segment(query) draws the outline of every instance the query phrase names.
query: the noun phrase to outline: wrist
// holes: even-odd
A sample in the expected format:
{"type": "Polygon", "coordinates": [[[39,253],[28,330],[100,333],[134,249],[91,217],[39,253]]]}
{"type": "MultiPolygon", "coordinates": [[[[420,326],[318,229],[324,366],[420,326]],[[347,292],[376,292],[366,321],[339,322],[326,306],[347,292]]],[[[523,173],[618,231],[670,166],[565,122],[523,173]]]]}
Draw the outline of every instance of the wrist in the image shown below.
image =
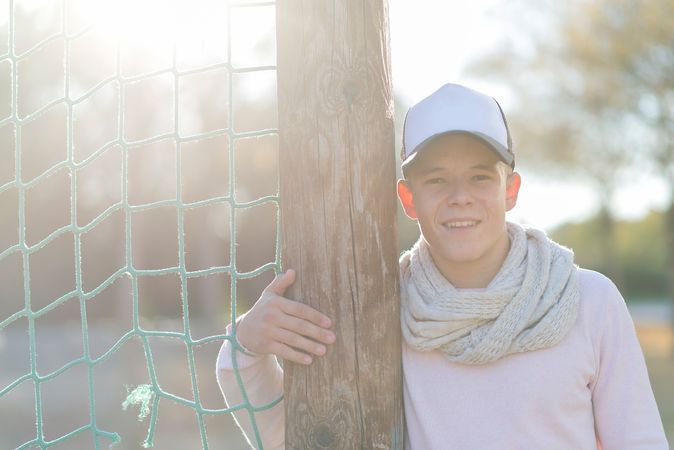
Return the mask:
{"type": "Polygon", "coordinates": [[[237,351],[239,351],[245,355],[249,356],[254,357],[260,356],[261,355],[249,349],[244,345],[240,341],[238,337],[237,330],[238,324],[239,326],[239,322],[243,317],[242,315],[235,323],[232,328],[233,333],[232,338],[233,336],[233,344],[237,351]]]}

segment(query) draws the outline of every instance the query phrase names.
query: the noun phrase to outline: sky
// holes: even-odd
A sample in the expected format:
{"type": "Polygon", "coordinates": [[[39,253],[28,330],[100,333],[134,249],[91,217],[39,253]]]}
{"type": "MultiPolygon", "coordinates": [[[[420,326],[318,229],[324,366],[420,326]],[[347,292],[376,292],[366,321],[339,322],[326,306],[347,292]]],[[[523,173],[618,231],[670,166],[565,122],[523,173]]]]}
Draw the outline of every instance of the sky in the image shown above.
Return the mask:
{"type": "MultiPolygon", "coordinates": [[[[389,0],[392,76],[395,94],[411,105],[425,97],[443,84],[449,82],[465,84],[498,98],[506,114],[513,97],[507,86],[472,78],[464,72],[469,62],[478,55],[488,53],[504,34],[512,32],[495,11],[507,0],[448,1],[444,0],[389,0]]],[[[521,172],[523,183],[517,206],[509,214],[509,218],[540,227],[548,230],[568,221],[581,221],[593,215],[598,209],[597,197],[592,188],[576,180],[556,180],[542,177],[523,168],[521,172]]],[[[653,208],[664,209],[668,199],[666,186],[651,176],[628,184],[619,190],[613,205],[614,212],[619,218],[637,219],[653,208]]]]}

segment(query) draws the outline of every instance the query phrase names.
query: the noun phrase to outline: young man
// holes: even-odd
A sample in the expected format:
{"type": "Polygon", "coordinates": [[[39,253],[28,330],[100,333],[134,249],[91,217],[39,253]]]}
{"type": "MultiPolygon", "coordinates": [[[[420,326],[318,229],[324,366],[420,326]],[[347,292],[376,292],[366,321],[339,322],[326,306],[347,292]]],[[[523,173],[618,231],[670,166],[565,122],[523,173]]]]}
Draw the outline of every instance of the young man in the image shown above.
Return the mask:
{"type": "MultiPolygon", "coordinates": [[[[549,240],[542,231],[505,221],[505,213],[516,205],[521,179],[515,171],[509,131],[502,111],[495,99],[459,85],[447,84],[411,108],[405,119],[402,156],[404,179],[398,181],[398,195],[407,216],[418,221],[421,237],[400,259],[401,315],[406,431],[406,450],[458,449],[555,449],[664,450],[668,447],[639,344],[624,300],[611,281],[600,274],[575,267],[571,251],[549,240]]],[[[282,372],[273,355],[301,364],[309,364],[335,340],[329,318],[307,306],[283,297],[285,289],[293,283],[295,275],[290,269],[279,276],[267,287],[254,307],[237,321],[237,339],[248,354],[237,353],[236,361],[249,398],[255,406],[271,402],[283,393],[282,372]]],[[[265,449],[284,448],[284,411],[282,403],[255,415],[265,449]]],[[[243,402],[232,366],[232,344],[224,342],[217,363],[217,378],[229,406],[243,402]]],[[[243,430],[252,439],[249,417],[245,411],[234,414],[243,430]]]]}

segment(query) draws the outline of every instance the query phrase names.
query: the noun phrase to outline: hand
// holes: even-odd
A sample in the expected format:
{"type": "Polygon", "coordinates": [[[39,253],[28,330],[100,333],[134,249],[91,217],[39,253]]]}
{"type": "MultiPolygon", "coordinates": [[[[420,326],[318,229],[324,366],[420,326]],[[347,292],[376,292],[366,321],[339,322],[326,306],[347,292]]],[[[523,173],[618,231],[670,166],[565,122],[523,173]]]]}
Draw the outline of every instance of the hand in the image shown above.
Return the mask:
{"type": "Polygon", "coordinates": [[[336,338],[334,333],[329,330],[332,324],[329,318],[307,305],[283,297],[284,292],[295,280],[295,270],[289,269],[284,273],[280,274],[265,288],[260,297],[253,307],[238,320],[237,331],[237,339],[239,343],[251,351],[260,354],[273,354],[287,360],[306,365],[311,364],[313,359],[311,355],[320,356],[325,354],[327,350],[326,345],[334,343],[336,338]]]}

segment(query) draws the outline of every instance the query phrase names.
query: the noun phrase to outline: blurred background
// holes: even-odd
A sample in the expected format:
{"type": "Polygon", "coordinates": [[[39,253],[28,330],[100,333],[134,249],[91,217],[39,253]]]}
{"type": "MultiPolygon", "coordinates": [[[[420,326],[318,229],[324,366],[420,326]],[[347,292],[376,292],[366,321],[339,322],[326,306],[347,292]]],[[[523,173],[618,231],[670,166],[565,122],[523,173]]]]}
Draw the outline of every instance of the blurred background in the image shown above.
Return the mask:
{"type": "MultiPolygon", "coordinates": [[[[278,159],[273,2],[201,0],[197,1],[0,0],[0,392],[34,367],[43,376],[88,353],[94,359],[104,354],[134,327],[134,307],[141,329],[187,333],[194,339],[221,334],[231,317],[231,291],[236,288],[236,315],[248,309],[277,269],[278,159]],[[35,320],[35,354],[31,356],[27,317],[16,314],[26,307],[42,312],[35,320]],[[233,272],[260,274],[249,278],[229,275],[233,272]],[[20,245],[30,249],[25,260],[20,245]]],[[[447,82],[461,82],[497,97],[508,117],[523,183],[520,199],[509,218],[544,228],[554,239],[574,249],[578,264],[610,275],[623,292],[635,322],[669,440],[674,441],[674,25],[674,3],[670,0],[475,1],[463,2],[389,0],[397,147],[406,108],[447,82]]],[[[187,347],[182,339],[149,337],[147,346],[135,335],[95,366],[91,393],[87,368],[79,363],[40,385],[45,439],[55,439],[91,422],[90,402],[93,397],[97,427],[123,437],[117,448],[140,448],[149,423],[137,421],[136,411],[121,410],[127,387],[150,382],[146,353],[150,348],[162,390],[193,401],[187,347]]],[[[0,395],[0,448],[15,448],[36,437],[35,381],[27,380],[0,395]]],[[[202,439],[195,411],[164,399],[160,402],[154,448],[197,448],[202,439]]],[[[225,407],[212,374],[220,340],[193,347],[200,403],[211,410],[225,407]]],[[[211,448],[247,448],[227,415],[204,415],[207,438],[211,448]]],[[[415,224],[399,214],[399,250],[407,249],[419,236],[415,224]]],[[[92,448],[92,433],[80,433],[60,448],[92,448]]]]}

